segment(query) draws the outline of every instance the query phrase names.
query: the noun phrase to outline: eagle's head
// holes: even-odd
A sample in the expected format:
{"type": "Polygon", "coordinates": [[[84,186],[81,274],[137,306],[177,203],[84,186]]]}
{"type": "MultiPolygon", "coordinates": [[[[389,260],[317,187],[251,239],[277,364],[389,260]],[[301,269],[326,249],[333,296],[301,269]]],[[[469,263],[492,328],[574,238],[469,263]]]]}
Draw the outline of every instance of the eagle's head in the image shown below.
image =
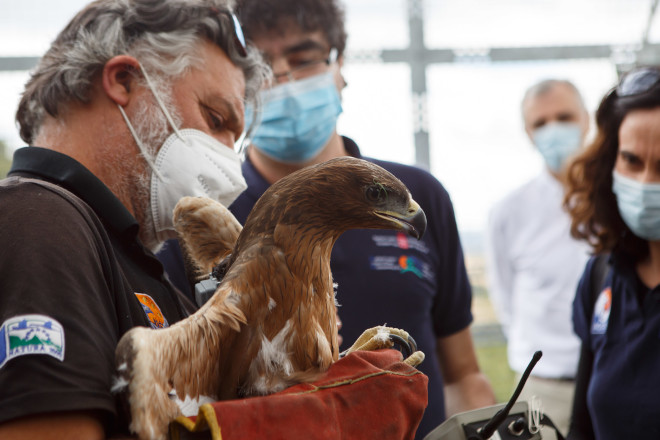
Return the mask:
{"type": "Polygon", "coordinates": [[[270,225],[283,224],[296,224],[312,228],[317,227],[332,234],[335,238],[348,229],[401,229],[419,240],[426,229],[426,217],[424,212],[412,198],[408,189],[399,179],[381,167],[365,160],[349,157],[341,157],[297,171],[283,178],[271,186],[257,203],[246,222],[245,228],[253,228],[252,224],[270,225]]]}

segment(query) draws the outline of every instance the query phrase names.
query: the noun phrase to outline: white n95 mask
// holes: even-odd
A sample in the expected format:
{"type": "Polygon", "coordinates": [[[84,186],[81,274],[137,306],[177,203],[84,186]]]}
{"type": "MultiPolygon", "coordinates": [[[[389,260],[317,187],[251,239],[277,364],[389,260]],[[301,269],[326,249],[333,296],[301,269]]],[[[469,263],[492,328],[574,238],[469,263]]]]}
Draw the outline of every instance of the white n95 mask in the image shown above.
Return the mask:
{"type": "Polygon", "coordinates": [[[174,237],[173,210],[179,200],[186,196],[204,196],[218,201],[227,207],[248,187],[242,175],[240,158],[233,149],[229,148],[209,135],[194,129],[182,129],[172,134],[168,137],[159,151],[154,163],[155,167],[151,182],[151,207],[154,225],[158,239],[163,241],[174,237]]]}
{"type": "Polygon", "coordinates": [[[174,132],[167,138],[158,152],[154,161],[150,160],[150,155],[136,133],[122,107],[117,105],[132,135],[144,157],[152,170],[150,194],[150,206],[157,240],[163,242],[176,236],[173,224],[173,212],[176,205],[181,198],[188,196],[204,196],[218,201],[227,207],[248,187],[241,171],[241,160],[235,151],[204,132],[194,129],[178,129],[154,88],[143,67],[143,74],[152,93],[174,132]]]}

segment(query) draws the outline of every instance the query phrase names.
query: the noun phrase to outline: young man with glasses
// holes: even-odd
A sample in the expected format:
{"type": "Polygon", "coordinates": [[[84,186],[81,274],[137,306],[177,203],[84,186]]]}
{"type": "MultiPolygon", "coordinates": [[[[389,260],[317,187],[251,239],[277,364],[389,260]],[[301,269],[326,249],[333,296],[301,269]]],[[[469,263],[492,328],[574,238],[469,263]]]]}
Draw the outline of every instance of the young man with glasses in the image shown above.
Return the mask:
{"type": "MultiPolygon", "coordinates": [[[[367,328],[384,324],[405,329],[414,337],[427,356],[420,369],[429,376],[429,404],[416,436],[420,438],[444,420],[447,414],[493,404],[495,400],[489,383],[478,367],[469,328],[471,321],[471,291],[465,268],[452,206],[447,192],[435,178],[420,169],[395,163],[365,158],[389,170],[406,184],[427,214],[430,226],[421,242],[409,241],[404,235],[386,231],[349,231],[341,236],[334,246],[331,263],[333,276],[338,285],[339,316],[343,323],[341,332],[347,347],[367,328]],[[444,392],[448,396],[445,409],[444,392]]],[[[273,70],[270,87],[260,95],[263,111],[254,115],[248,108],[247,119],[260,124],[249,136],[250,142],[243,170],[249,188],[229,207],[240,222],[244,222],[256,201],[271,184],[296,170],[340,156],[362,157],[354,141],[337,133],[336,125],[341,109],[340,93],[346,84],[341,73],[346,40],[342,8],[336,0],[244,0],[238,2],[237,10],[248,39],[261,51],[273,70]]],[[[172,246],[159,255],[171,274],[183,267],[172,246]]],[[[189,290],[184,279],[179,285],[189,290]]]]}

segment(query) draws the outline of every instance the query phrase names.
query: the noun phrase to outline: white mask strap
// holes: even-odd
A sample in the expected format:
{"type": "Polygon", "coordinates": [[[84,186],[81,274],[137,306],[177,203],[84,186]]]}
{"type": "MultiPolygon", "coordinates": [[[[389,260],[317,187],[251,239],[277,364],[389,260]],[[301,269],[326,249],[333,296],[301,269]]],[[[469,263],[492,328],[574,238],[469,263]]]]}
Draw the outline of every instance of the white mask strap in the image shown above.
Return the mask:
{"type": "Polygon", "coordinates": [[[167,110],[156,90],[149,76],[146,71],[140,63],[140,68],[149,87],[152,93],[165,116],[173,130],[182,141],[183,139],[172,118],[170,114],[167,110]]]}
{"type": "Polygon", "coordinates": [[[162,181],[164,181],[164,177],[160,173],[151,159],[150,155],[137,135],[124,110],[121,105],[117,104],[118,108],[124,119],[136,143],[144,158],[152,170],[158,177],[162,181]]]}

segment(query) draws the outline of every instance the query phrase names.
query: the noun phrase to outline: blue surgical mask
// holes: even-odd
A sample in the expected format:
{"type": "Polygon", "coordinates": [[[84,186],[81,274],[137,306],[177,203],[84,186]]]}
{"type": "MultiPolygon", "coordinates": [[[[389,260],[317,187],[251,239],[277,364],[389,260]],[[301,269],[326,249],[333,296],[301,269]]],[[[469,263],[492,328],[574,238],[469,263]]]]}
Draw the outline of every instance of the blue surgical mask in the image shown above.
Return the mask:
{"type": "MultiPolygon", "coordinates": [[[[266,155],[277,161],[295,164],[307,162],[317,156],[327,144],[335,130],[338,117],[342,110],[340,99],[332,72],[300,80],[288,82],[263,91],[260,97],[263,104],[262,113],[257,117],[262,121],[252,135],[250,140],[253,145],[266,155]]],[[[246,124],[252,123],[252,107],[246,110],[246,124]]]]}
{"type": "Polygon", "coordinates": [[[643,239],[651,241],[655,241],[660,240],[660,184],[656,183],[642,183],[630,178],[625,177],[615,171],[613,173],[613,185],[612,190],[616,197],[619,212],[623,220],[628,227],[634,234],[643,239]]]}
{"type": "Polygon", "coordinates": [[[543,157],[548,167],[554,172],[558,172],[572,155],[580,148],[582,141],[582,129],[577,123],[557,122],[547,124],[533,132],[533,141],[536,146],[543,157]]]}

